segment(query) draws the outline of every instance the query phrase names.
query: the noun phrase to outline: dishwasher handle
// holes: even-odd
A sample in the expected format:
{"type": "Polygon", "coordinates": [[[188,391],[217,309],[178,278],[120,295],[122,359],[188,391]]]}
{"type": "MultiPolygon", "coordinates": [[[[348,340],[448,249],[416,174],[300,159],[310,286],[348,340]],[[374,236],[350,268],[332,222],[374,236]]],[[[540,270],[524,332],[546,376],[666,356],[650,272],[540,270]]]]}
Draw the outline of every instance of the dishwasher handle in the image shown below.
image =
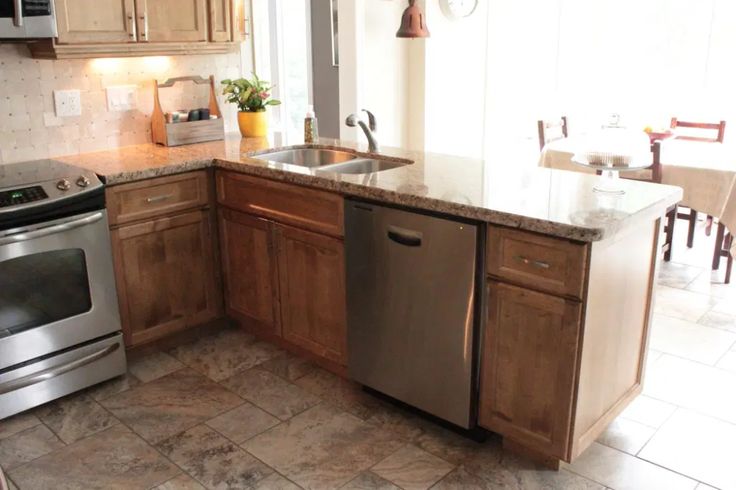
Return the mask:
{"type": "Polygon", "coordinates": [[[388,229],[387,235],[389,239],[399,244],[410,247],[420,247],[422,244],[423,233],[391,225],[388,229]]]}

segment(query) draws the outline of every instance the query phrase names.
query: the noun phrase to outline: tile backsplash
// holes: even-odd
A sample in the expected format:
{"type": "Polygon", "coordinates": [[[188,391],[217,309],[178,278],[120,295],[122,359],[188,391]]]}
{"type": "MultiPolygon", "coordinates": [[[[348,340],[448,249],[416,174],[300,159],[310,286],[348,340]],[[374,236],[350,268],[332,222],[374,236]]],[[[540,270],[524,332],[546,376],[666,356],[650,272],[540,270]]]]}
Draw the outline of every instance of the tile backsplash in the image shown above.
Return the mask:
{"type": "MultiPolygon", "coordinates": [[[[153,106],[153,79],[161,81],[171,77],[190,75],[215,76],[216,83],[225,78],[237,77],[250,72],[250,67],[243,67],[240,52],[226,54],[128,58],[71,60],[33,60],[25,44],[0,44],[0,164],[109,149],[122,146],[151,142],[150,116],[153,106]],[[56,117],[54,110],[53,90],[78,89],[81,94],[82,115],[75,117],[56,117]],[[137,86],[135,109],[127,111],[107,111],[106,86],[133,85],[137,86]]],[[[207,107],[208,86],[183,83],[160,91],[163,111],[207,107]]],[[[237,130],[237,111],[235,107],[225,103],[218,90],[218,102],[224,115],[226,132],[237,130]]]]}

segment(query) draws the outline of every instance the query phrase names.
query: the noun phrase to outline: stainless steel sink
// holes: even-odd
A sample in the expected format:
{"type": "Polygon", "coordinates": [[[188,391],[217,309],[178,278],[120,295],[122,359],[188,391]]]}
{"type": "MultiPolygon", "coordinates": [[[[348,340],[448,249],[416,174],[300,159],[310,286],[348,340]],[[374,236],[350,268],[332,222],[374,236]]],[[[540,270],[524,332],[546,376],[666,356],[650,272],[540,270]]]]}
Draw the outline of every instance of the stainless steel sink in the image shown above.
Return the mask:
{"type": "Polygon", "coordinates": [[[369,159],[356,159],[356,160],[335,164],[320,168],[319,171],[347,174],[365,174],[383,171],[404,166],[406,163],[387,160],[369,159]]]}
{"type": "Polygon", "coordinates": [[[339,163],[346,162],[357,159],[356,155],[348,152],[326,149],[304,148],[277,151],[263,153],[251,156],[253,158],[275,162],[307,167],[319,167],[339,163]]]}

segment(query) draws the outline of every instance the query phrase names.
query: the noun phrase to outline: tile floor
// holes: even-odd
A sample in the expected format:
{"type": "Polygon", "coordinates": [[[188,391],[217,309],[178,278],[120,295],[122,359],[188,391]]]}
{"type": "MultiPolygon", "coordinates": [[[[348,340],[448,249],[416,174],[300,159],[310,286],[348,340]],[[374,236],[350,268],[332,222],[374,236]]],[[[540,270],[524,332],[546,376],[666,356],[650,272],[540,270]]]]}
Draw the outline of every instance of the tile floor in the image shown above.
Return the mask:
{"type": "Polygon", "coordinates": [[[233,328],[165,352],[156,352],[131,361],[128,375],[0,422],[0,463],[10,477],[12,489],[223,489],[228,488],[281,489],[312,488],[380,489],[469,488],[536,489],[736,489],[736,286],[724,286],[707,268],[712,243],[699,232],[697,247],[690,251],[678,246],[673,263],[663,264],[644,392],[579,459],[555,473],[501,451],[496,437],[480,445],[368,395],[352,384],[233,328]]]}

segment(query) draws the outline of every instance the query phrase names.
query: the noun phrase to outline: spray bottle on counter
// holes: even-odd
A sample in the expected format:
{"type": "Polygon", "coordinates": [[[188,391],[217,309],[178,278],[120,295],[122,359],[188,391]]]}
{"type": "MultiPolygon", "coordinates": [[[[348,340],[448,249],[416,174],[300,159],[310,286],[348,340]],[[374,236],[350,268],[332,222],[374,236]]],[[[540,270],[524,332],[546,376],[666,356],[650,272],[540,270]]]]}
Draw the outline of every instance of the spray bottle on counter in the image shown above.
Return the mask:
{"type": "Polygon", "coordinates": [[[318,130],[318,121],[316,116],[312,105],[309,105],[307,113],[304,122],[304,143],[309,144],[316,143],[319,137],[318,130]]]}

